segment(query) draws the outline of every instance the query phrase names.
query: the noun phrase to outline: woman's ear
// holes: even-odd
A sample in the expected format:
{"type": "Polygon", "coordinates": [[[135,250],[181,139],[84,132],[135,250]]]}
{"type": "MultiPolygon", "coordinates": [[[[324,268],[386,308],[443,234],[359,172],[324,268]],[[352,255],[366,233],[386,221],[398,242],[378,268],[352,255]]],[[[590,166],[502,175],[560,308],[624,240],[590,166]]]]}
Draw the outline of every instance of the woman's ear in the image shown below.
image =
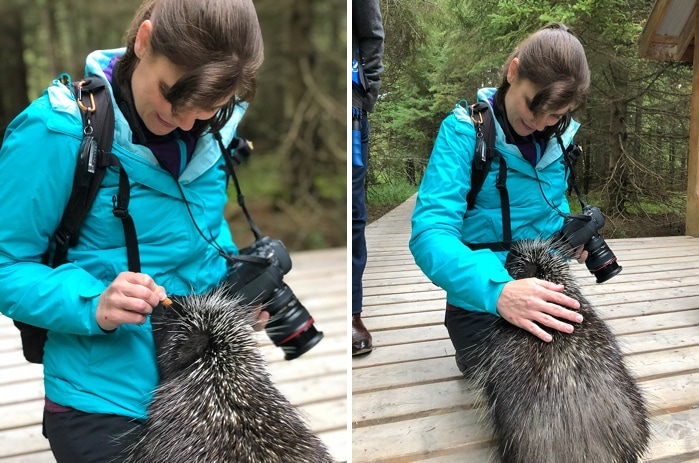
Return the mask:
{"type": "Polygon", "coordinates": [[[136,56],[140,59],[146,54],[149,48],[150,44],[150,37],[152,30],[152,22],[149,20],[145,20],[140,25],[136,35],[134,46],[134,51],[136,56]]]}
{"type": "Polygon", "coordinates": [[[519,59],[518,57],[514,57],[510,62],[508,66],[507,75],[507,79],[508,83],[512,84],[516,80],[517,76],[517,72],[519,64],[519,59]]]}

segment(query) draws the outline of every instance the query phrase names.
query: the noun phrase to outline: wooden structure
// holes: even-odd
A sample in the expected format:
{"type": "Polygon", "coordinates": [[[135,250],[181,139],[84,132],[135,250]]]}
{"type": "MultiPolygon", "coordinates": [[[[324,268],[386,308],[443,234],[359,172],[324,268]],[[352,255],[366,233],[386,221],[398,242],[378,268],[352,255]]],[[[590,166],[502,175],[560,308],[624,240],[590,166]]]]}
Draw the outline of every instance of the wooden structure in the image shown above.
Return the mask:
{"type": "MultiPolygon", "coordinates": [[[[316,327],[326,335],[312,350],[292,361],[284,361],[281,349],[274,347],[264,333],[258,333],[273,379],[283,393],[296,405],[311,427],[327,445],[337,461],[349,461],[349,434],[347,428],[347,294],[347,253],[345,248],[292,254],[293,268],[284,279],[315,319],[316,327]]],[[[41,435],[41,420],[43,405],[42,366],[27,363],[22,356],[19,335],[9,319],[0,315],[0,463],[55,463],[46,439],[41,435]]]]}
{"type": "MultiPolygon", "coordinates": [[[[695,37],[698,32],[699,14],[697,7],[697,0],[656,0],[650,15],[642,33],[639,43],[639,50],[641,58],[682,61],[692,63],[699,63],[699,48],[695,47],[695,37]]],[[[691,236],[699,237],[699,66],[694,66],[692,81],[692,93],[690,115],[691,120],[689,137],[687,203],[686,224],[686,233],[691,236]]]]}
{"type": "MultiPolygon", "coordinates": [[[[367,228],[368,262],[364,278],[365,293],[363,319],[373,335],[375,350],[367,356],[352,359],[352,461],[356,463],[379,462],[486,463],[493,448],[492,436],[478,421],[482,411],[474,405],[474,392],[460,374],[454,362],[454,351],[444,324],[445,293],[426,279],[415,263],[408,249],[413,198],[367,228]]],[[[637,378],[647,400],[652,416],[652,442],[643,463],[699,462],[699,239],[686,236],[606,240],[624,268],[621,273],[604,284],[597,284],[584,265],[573,264],[585,294],[619,339],[629,368],[637,378]]],[[[575,445],[575,436],[571,436],[571,445],[575,445]]]]}

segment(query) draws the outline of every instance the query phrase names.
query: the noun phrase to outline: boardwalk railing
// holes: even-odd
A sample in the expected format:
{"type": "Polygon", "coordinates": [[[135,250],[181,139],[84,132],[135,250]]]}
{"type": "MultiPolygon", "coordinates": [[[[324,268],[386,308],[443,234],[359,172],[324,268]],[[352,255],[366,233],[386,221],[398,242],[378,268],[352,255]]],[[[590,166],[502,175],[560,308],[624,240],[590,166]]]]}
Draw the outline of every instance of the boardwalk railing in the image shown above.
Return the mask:
{"type": "MultiPolygon", "coordinates": [[[[272,378],[279,388],[300,411],[311,427],[326,444],[338,461],[349,461],[349,434],[347,430],[347,288],[347,250],[343,249],[304,252],[292,254],[293,268],[284,279],[314,318],[317,329],[324,332],[324,338],[311,350],[293,361],[285,361],[280,348],[274,347],[264,333],[257,333],[267,360],[272,378]]],[[[0,463],[55,463],[46,439],[41,435],[41,420],[43,404],[42,366],[27,363],[22,356],[19,335],[9,319],[0,314],[0,463]]]]}
{"type": "MultiPolygon", "coordinates": [[[[408,247],[414,197],[367,228],[368,262],[364,278],[365,298],[362,318],[373,335],[375,350],[367,356],[352,359],[352,454],[354,462],[437,462],[482,463],[488,461],[493,448],[492,437],[479,420],[481,413],[474,403],[474,392],[455,367],[454,350],[444,325],[445,293],[428,280],[415,264],[408,247]]],[[[699,462],[699,239],[681,236],[650,238],[606,240],[623,267],[621,274],[599,286],[584,265],[573,264],[584,293],[617,336],[630,369],[637,378],[648,402],[652,417],[652,441],[644,463],[699,462]]],[[[571,436],[571,445],[575,445],[575,436],[571,436]]]]}

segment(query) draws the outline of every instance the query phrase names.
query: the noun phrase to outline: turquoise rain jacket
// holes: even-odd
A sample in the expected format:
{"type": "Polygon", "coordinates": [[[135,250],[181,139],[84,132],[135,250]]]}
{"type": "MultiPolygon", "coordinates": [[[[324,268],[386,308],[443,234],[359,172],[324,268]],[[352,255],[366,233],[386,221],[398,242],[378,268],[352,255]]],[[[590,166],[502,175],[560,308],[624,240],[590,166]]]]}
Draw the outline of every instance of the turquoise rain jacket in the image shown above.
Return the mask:
{"type": "MultiPolygon", "coordinates": [[[[45,393],[55,403],[90,413],[114,414],[144,419],[158,379],[150,321],[140,325],[123,325],[113,332],[106,333],[96,324],[95,313],[99,296],[120,272],[128,270],[124,235],[121,222],[112,215],[112,196],[117,192],[118,172],[111,169],[107,172],[95,202],[82,227],[78,244],[68,252],[68,263],[53,269],[41,264],[41,258],[68,202],[83,128],[77,104],[69,89],[56,80],[52,86],[10,123],[0,153],[0,170],[3,174],[0,191],[4,225],[0,229],[0,311],[11,318],[49,329],[44,358],[45,393]]],[[[122,113],[116,108],[115,135],[112,151],[120,159],[130,179],[130,212],[135,222],[143,273],[148,274],[171,295],[206,292],[216,286],[225,277],[226,263],[216,250],[201,237],[190,217],[175,180],[166,170],[162,169],[149,149],[132,143],[132,132],[122,113]]],[[[229,252],[238,252],[222,214],[227,198],[222,155],[212,135],[206,135],[199,139],[192,159],[178,179],[195,221],[204,234],[229,252]]],[[[104,76],[103,71],[113,56],[124,54],[124,49],[93,52],[87,57],[86,74],[104,76]]],[[[245,108],[238,108],[221,134],[226,145],[232,138],[245,108]]]]}
{"type": "MultiPolygon", "coordinates": [[[[466,197],[470,190],[470,179],[475,146],[475,128],[466,108],[458,104],[442,123],[419,190],[412,218],[412,233],[409,246],[417,264],[429,279],[446,291],[448,303],[468,310],[486,312],[498,315],[495,305],[505,284],[513,279],[503,267],[507,252],[494,252],[488,249],[473,251],[464,244],[503,241],[503,232],[500,197],[495,185],[499,163],[496,157],[477,197],[474,209],[467,212],[466,197]]],[[[547,238],[563,226],[563,217],[546,203],[546,199],[562,213],[569,213],[569,206],[565,194],[567,179],[562,152],[555,138],[550,139],[535,168],[524,158],[516,146],[506,143],[502,128],[494,118],[496,131],[495,146],[507,164],[507,187],[510,201],[512,240],[547,238]]],[[[580,124],[573,120],[562,137],[564,146],[569,146],[580,124]]],[[[494,87],[478,91],[478,100],[487,102],[495,93],[494,87]]]]}

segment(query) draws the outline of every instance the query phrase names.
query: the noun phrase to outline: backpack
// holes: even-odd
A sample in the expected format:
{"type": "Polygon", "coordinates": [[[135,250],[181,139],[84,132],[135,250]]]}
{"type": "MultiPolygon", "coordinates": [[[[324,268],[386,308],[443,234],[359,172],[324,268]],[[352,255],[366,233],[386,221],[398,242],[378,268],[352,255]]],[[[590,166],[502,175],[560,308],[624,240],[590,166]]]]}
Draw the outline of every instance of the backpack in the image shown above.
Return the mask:
{"type": "MultiPolygon", "coordinates": [[[[81,143],[70,197],[60,223],[49,242],[47,250],[43,258],[43,263],[53,268],[65,263],[68,249],[77,244],[80,229],[83,221],[94,201],[108,167],[118,167],[120,176],[118,192],[114,199],[114,215],[121,219],[126,239],[129,267],[130,271],[140,272],[140,261],[134,223],[128,211],[130,195],[128,177],[119,160],[111,152],[115,123],[113,106],[107,85],[101,78],[93,76],[71,84],[68,76],[64,74],[58,79],[65,85],[70,87],[77,100],[83,122],[83,139],[81,143]]],[[[47,338],[47,329],[17,321],[13,322],[20,332],[24,357],[31,363],[43,363],[44,344],[47,338]]]]}

